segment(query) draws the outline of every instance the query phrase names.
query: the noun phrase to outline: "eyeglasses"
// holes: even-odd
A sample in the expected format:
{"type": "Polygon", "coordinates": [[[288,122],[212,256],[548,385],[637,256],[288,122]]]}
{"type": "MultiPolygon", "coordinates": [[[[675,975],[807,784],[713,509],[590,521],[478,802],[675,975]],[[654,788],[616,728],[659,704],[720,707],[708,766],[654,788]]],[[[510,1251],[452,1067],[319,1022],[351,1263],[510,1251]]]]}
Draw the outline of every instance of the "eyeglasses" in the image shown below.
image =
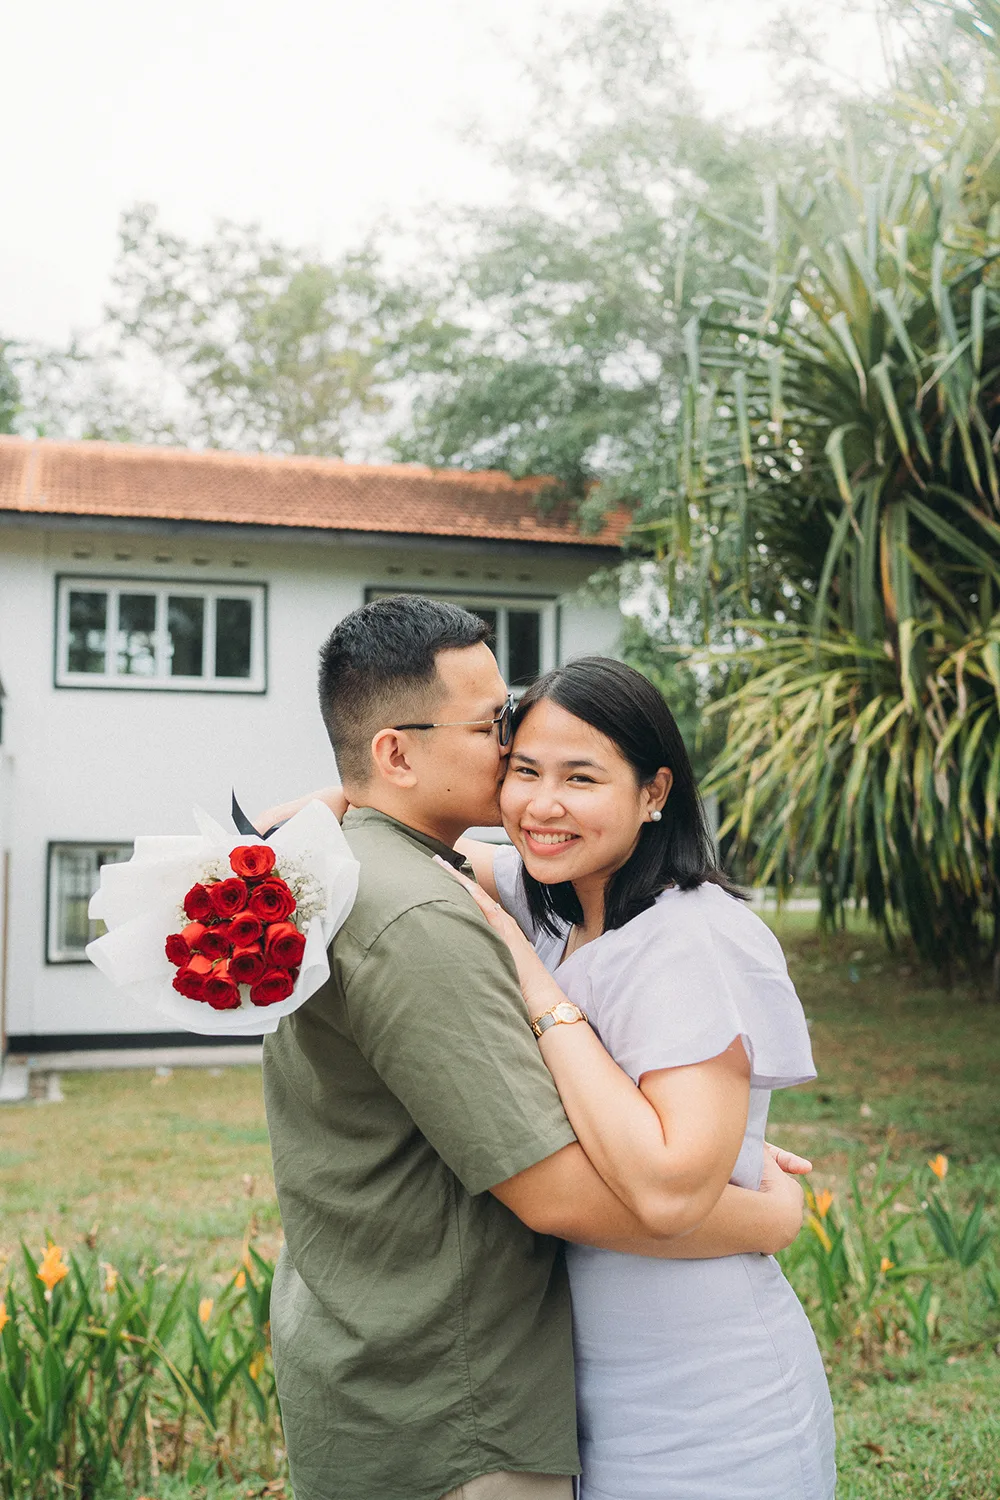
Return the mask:
{"type": "Polygon", "coordinates": [[[515,702],[514,695],[510,692],[499,715],[495,718],[476,721],[454,721],[439,723],[411,723],[392,726],[394,730],[426,730],[442,727],[468,727],[488,724],[497,726],[500,747],[505,748],[510,742],[512,737],[515,702]]]}

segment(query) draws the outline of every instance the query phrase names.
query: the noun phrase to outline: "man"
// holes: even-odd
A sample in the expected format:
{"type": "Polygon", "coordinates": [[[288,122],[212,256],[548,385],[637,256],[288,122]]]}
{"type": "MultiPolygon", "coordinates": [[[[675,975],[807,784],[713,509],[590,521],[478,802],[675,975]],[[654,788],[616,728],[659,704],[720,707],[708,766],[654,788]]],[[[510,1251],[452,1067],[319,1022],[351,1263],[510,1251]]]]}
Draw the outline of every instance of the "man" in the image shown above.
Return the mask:
{"type": "Polygon", "coordinates": [[[264,1085],[284,1240],[271,1299],[275,1365],[296,1500],[436,1500],[454,1493],[468,1500],[569,1500],[577,1459],[569,1302],[559,1239],[684,1257],[773,1249],[793,1238],[802,1213],[795,1185],[764,1196],[729,1188],[705,1226],[674,1246],[653,1236],[606,1186],[578,1145],[532,1036],[509,952],[432,855],[461,864],[453,843],[470,826],[496,823],[509,720],[506,691],[479,620],[455,606],[407,597],[375,601],[342,620],[321,652],[320,702],[351,807],[343,828],[362,870],[356,904],[331,946],[331,979],[264,1043],[264,1085]]]}

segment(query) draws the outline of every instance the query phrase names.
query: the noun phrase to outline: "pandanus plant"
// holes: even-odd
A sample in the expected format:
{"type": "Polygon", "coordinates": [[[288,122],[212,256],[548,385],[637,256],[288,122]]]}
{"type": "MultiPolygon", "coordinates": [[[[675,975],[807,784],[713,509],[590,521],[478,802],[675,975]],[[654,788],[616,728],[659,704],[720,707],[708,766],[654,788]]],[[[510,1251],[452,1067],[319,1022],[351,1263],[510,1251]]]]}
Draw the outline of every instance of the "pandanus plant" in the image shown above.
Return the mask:
{"type": "MultiPolygon", "coordinates": [[[[818,183],[770,194],[762,226],[747,230],[747,253],[736,262],[732,288],[717,290],[687,329],[688,377],[675,454],[675,481],[645,533],[666,553],[684,552],[693,523],[710,538],[733,591],[745,594],[747,621],[730,625],[726,650],[713,656],[729,675],[727,740],[709,780],[727,810],[721,832],[736,840],[751,878],[780,886],[815,877],[828,917],[860,898],[890,933],[906,925],[923,953],[943,965],[991,947],[1000,999],[1000,215],[1000,81],[984,67],[978,107],[963,126],[954,105],[925,112],[920,141],[868,172],[845,154],[818,183]]],[[[983,0],[991,12],[1000,33],[1000,3],[983,0]]]]}

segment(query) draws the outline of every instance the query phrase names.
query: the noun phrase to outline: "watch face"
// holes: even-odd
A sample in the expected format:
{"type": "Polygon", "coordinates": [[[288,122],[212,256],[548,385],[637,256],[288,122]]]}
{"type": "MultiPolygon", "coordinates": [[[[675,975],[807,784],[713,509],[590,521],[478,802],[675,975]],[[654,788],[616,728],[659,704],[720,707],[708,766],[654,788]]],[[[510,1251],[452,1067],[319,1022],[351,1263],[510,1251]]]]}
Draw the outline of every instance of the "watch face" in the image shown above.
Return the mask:
{"type": "Polygon", "coordinates": [[[572,1022],[576,1020],[578,1015],[577,1007],[569,1002],[561,1002],[554,1009],[553,1013],[561,1022],[572,1022]]]}

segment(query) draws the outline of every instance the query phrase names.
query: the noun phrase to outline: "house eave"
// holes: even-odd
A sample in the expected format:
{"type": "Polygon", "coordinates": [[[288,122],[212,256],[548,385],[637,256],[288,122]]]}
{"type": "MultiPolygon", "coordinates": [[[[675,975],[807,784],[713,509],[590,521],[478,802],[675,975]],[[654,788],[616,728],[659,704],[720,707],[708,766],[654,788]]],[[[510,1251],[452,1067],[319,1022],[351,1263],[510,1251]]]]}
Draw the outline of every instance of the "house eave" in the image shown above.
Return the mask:
{"type": "Polygon", "coordinates": [[[545,539],[527,540],[428,533],[410,533],[217,522],[92,514],[81,515],[5,510],[0,512],[0,527],[68,532],[107,530],[118,534],[169,537],[189,536],[245,544],[274,543],[338,546],[361,550],[383,548],[405,551],[425,551],[429,548],[450,552],[492,554],[501,552],[512,557],[537,557],[539,553],[564,559],[574,558],[593,566],[606,565],[622,555],[620,547],[594,541],[555,542],[545,539]]]}

